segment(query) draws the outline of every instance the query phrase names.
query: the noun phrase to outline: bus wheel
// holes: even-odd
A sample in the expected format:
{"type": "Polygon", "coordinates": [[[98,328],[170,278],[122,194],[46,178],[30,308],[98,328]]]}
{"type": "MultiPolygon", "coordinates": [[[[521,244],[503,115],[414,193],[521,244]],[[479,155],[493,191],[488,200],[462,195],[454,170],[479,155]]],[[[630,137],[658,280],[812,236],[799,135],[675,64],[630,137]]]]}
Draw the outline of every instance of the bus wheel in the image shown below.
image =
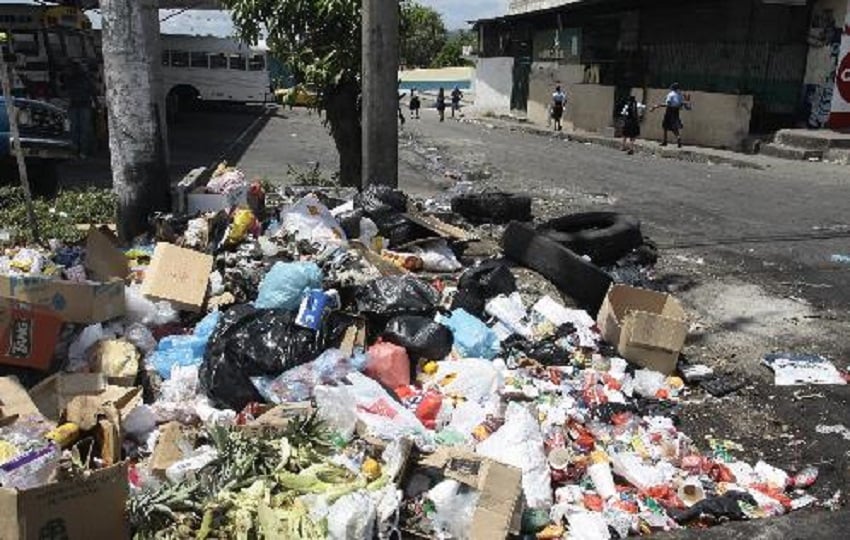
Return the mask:
{"type": "Polygon", "coordinates": [[[178,121],[181,114],[196,110],[200,98],[200,94],[198,90],[191,86],[185,85],[180,85],[171,89],[166,99],[168,122],[173,123],[178,121]]]}

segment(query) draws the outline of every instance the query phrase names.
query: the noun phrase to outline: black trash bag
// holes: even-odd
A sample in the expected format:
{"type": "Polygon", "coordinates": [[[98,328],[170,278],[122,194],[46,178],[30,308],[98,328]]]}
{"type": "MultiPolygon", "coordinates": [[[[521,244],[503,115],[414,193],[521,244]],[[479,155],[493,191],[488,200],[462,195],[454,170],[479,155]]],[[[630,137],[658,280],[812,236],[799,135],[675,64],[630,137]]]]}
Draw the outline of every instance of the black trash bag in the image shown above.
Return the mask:
{"type": "Polygon", "coordinates": [[[518,355],[533,359],[546,366],[565,365],[570,362],[570,349],[563,346],[561,340],[568,337],[576,332],[576,328],[570,324],[565,324],[557,329],[555,334],[544,339],[532,341],[517,335],[512,336],[502,342],[502,350],[507,356],[518,355]]]}
{"type": "Polygon", "coordinates": [[[229,408],[238,411],[242,410],[248,403],[264,401],[249,378],[259,376],[276,376],[288,370],[314,360],[326,349],[338,346],[351,319],[339,314],[330,314],[319,333],[295,325],[293,314],[285,310],[258,310],[251,305],[236,305],[223,314],[209,342],[199,373],[201,388],[216,406],[229,408]]]}
{"type": "Polygon", "coordinates": [[[516,281],[508,266],[498,260],[487,260],[463,273],[458,284],[458,292],[455,297],[452,306],[452,310],[464,309],[471,314],[483,319],[485,306],[488,300],[501,294],[509,295],[517,290],[516,281]]]}
{"type": "Polygon", "coordinates": [[[450,354],[454,341],[451,330],[429,318],[418,316],[401,316],[393,319],[389,322],[382,336],[387,341],[403,347],[407,350],[411,360],[425,359],[430,360],[441,360],[450,354]]]}
{"type": "Polygon", "coordinates": [[[407,211],[408,198],[402,191],[383,185],[371,185],[366,189],[354,197],[354,206],[364,211],[371,217],[379,217],[391,214],[403,213],[407,211]]]}
{"type": "Polygon", "coordinates": [[[681,511],[670,510],[668,512],[674,520],[681,524],[687,523],[699,518],[704,515],[709,516],[717,520],[723,518],[733,520],[743,520],[747,518],[740,507],[739,502],[743,502],[752,506],[758,506],[756,501],[749,493],[736,491],[730,491],[722,496],[710,497],[699,502],[687,510],[681,511]]]}
{"type": "Polygon", "coordinates": [[[427,283],[409,275],[384,277],[373,280],[362,287],[357,293],[357,306],[360,313],[370,315],[376,315],[390,318],[402,315],[419,315],[426,316],[433,315],[440,300],[440,294],[427,283]]]}
{"type": "Polygon", "coordinates": [[[388,241],[390,246],[398,246],[416,240],[428,237],[430,233],[426,230],[412,222],[402,215],[407,211],[408,198],[402,191],[379,185],[372,185],[355,197],[354,202],[355,209],[362,212],[376,223],[381,235],[388,241]]]}
{"type": "Polygon", "coordinates": [[[337,216],[337,220],[348,238],[351,239],[355,239],[359,237],[361,232],[360,227],[361,218],[365,217],[365,212],[361,209],[355,209],[345,212],[337,216]]]}

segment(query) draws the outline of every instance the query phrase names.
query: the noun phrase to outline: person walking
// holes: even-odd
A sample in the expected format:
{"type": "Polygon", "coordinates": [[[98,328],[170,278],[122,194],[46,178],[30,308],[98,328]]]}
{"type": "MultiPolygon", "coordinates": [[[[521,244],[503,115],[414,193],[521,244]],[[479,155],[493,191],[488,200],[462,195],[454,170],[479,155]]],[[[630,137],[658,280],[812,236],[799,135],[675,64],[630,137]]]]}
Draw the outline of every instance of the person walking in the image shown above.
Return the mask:
{"type": "Polygon", "coordinates": [[[555,131],[562,131],[562,120],[564,113],[566,101],[567,98],[560,85],[556,87],[556,89],[552,96],[552,109],[551,116],[554,123],[554,127],[555,131]]]}
{"type": "Polygon", "coordinates": [[[411,91],[411,95],[409,103],[409,107],[411,116],[411,119],[420,119],[420,115],[421,101],[419,97],[416,93],[417,91],[415,87],[411,91]]]}
{"type": "Polygon", "coordinates": [[[460,104],[463,97],[463,94],[459,88],[456,85],[451,94],[451,113],[453,120],[455,117],[455,113],[460,111],[460,104]]]}
{"type": "Polygon", "coordinates": [[[436,107],[439,114],[440,122],[444,122],[445,118],[446,101],[445,90],[441,87],[438,92],[436,103],[436,107]]]}
{"type": "Polygon", "coordinates": [[[66,74],[65,85],[69,100],[69,119],[71,126],[71,136],[80,157],[84,158],[91,154],[94,128],[94,101],[96,97],[96,87],[81,64],[73,61],[70,65],[66,74]]]}
{"type": "Polygon", "coordinates": [[[624,118],[623,133],[623,140],[622,149],[630,155],[634,154],[635,148],[635,142],[640,133],[640,125],[641,119],[646,107],[643,103],[638,102],[634,95],[628,97],[628,99],[620,115],[624,118]]]}
{"type": "Polygon", "coordinates": [[[681,120],[681,111],[684,107],[687,111],[691,109],[690,103],[686,101],[680,90],[679,83],[672,84],[663,104],[653,106],[653,111],[659,108],[665,108],[665,114],[662,122],[663,136],[662,146],[667,146],[668,142],[668,132],[671,132],[676,136],[678,148],[682,148],[681,131],[684,126],[681,120]]]}

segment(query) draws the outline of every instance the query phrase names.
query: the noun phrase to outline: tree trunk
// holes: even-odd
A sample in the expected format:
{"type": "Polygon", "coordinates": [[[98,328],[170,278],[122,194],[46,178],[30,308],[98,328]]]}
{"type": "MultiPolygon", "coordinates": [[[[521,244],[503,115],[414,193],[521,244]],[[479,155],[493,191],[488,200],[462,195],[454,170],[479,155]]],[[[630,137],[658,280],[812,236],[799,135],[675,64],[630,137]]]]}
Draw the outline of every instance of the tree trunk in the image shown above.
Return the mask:
{"type": "Polygon", "coordinates": [[[343,80],[337,85],[326,90],[324,104],[327,122],[339,155],[340,165],[340,181],[343,186],[352,187],[360,187],[362,170],[362,134],[358,102],[359,86],[355,80],[343,80]]]}
{"type": "Polygon", "coordinates": [[[148,218],[154,211],[170,211],[170,187],[166,158],[164,134],[161,120],[160,99],[155,69],[160,64],[158,4],[157,0],[100,0],[103,22],[103,49],[109,123],[110,147],[114,189],[118,199],[118,232],[122,240],[129,241],[146,231],[148,218]]]}

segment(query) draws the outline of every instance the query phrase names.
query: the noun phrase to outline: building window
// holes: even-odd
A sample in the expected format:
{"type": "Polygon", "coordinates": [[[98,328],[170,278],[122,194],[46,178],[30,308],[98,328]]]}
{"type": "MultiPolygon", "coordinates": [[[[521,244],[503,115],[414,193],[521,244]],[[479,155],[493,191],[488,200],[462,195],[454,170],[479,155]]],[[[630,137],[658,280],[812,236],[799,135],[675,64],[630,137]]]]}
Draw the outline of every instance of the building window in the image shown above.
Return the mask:
{"type": "Polygon", "coordinates": [[[212,54],[209,56],[210,66],[211,69],[227,69],[228,65],[228,58],[226,54],[222,53],[212,54]]]}
{"type": "Polygon", "coordinates": [[[249,71],[262,71],[266,69],[266,56],[261,54],[251,56],[249,63],[249,71]]]}
{"type": "Polygon", "coordinates": [[[193,68],[209,68],[209,62],[207,53],[203,52],[191,52],[190,65],[193,68]]]}
{"type": "Polygon", "coordinates": [[[162,65],[166,67],[170,65],[170,51],[168,50],[163,50],[162,55],[162,65]]]}

